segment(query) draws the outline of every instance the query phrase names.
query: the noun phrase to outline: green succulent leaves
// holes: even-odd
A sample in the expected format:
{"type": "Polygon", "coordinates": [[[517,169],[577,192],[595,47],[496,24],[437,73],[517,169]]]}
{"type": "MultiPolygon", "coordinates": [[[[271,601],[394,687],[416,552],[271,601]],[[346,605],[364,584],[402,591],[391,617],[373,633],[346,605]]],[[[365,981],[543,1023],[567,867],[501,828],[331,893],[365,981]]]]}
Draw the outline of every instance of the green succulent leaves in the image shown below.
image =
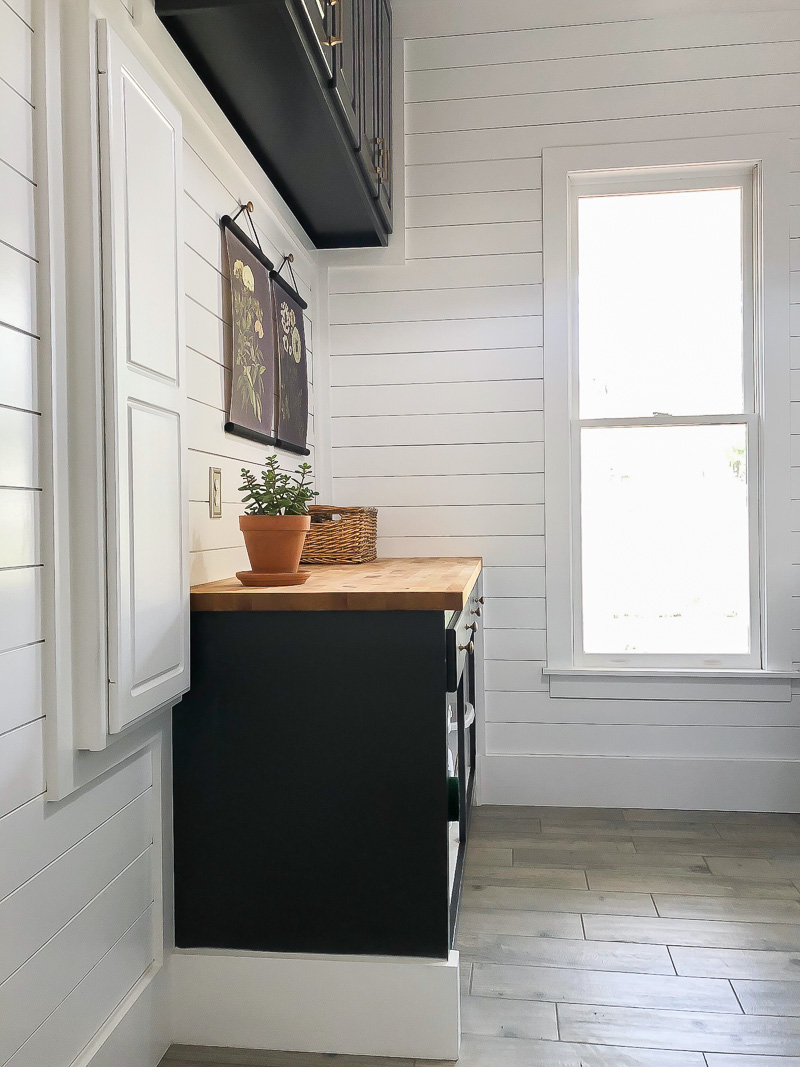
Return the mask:
{"type": "Polygon", "coordinates": [[[248,468],[241,468],[243,483],[239,488],[246,506],[245,513],[249,515],[303,515],[308,513],[308,504],[319,494],[311,488],[309,483],[312,473],[312,466],[305,462],[301,463],[293,474],[280,469],[278,455],[273,455],[266,458],[265,467],[259,480],[248,468]]]}

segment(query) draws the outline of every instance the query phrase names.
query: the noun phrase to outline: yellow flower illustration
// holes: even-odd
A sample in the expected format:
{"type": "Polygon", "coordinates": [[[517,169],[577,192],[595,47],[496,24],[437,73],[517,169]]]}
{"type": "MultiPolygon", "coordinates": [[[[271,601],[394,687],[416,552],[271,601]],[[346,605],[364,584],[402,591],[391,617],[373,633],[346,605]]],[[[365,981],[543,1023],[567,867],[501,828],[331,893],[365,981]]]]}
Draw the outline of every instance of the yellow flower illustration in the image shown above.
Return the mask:
{"type": "Polygon", "coordinates": [[[262,323],[257,319],[254,324],[254,328],[259,337],[262,338],[264,336],[262,323]]]}
{"type": "Polygon", "coordinates": [[[248,265],[244,265],[242,271],[242,281],[245,288],[252,292],[254,291],[254,278],[252,270],[248,265]]]}
{"type": "Polygon", "coordinates": [[[241,277],[244,267],[242,260],[236,260],[234,264],[234,270],[233,272],[235,277],[241,277]]]}
{"type": "Polygon", "coordinates": [[[286,302],[281,303],[281,325],[284,332],[288,333],[291,323],[291,314],[288,306],[286,302]]]}
{"type": "Polygon", "coordinates": [[[288,335],[284,334],[283,339],[282,338],[284,350],[288,352],[289,350],[289,346],[288,335]]]}
{"type": "Polygon", "coordinates": [[[302,351],[302,345],[299,330],[295,326],[292,331],[291,340],[292,352],[295,362],[299,364],[301,359],[302,351]]]}
{"type": "Polygon", "coordinates": [[[296,324],[296,315],[294,310],[292,309],[289,314],[290,323],[293,328],[296,324]]]}

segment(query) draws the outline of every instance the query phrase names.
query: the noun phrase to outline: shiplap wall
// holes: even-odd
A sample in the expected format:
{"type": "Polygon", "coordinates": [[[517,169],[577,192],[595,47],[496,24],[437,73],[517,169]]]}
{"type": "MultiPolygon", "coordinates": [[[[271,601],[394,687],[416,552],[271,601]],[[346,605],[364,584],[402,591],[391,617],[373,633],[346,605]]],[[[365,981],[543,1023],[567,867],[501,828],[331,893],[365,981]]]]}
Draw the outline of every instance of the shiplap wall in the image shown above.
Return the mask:
{"type": "MultiPolygon", "coordinates": [[[[228,577],[249,566],[237,520],[243,511],[238,492],[243,465],[260,474],[265,456],[275,450],[223,432],[230,385],[231,354],[226,339],[230,326],[230,307],[226,297],[219,218],[226,214],[235,215],[239,199],[253,199],[256,210],[252,216],[264,251],[277,268],[287,253],[294,253],[293,268],[300,294],[310,305],[305,317],[309,382],[309,413],[308,442],[311,454],[305,461],[314,465],[313,320],[316,304],[316,267],[311,257],[273,216],[267,203],[256,196],[232,161],[217,153],[209,157],[206,139],[194,141],[190,132],[185,140],[185,248],[187,374],[188,386],[191,579],[193,584],[228,577]],[[222,469],[223,518],[209,518],[209,466],[222,469]]],[[[283,467],[293,470],[304,458],[278,450],[283,467]]],[[[237,221],[250,234],[244,214],[237,221]]],[[[287,267],[283,271],[291,280],[287,267]]]]}
{"type": "MultiPolygon", "coordinates": [[[[800,807],[800,704],[550,699],[541,672],[546,653],[544,582],[541,152],[547,146],[697,137],[771,130],[800,135],[800,12],[748,11],[677,18],[661,3],[661,17],[635,18],[622,4],[569,1],[557,7],[502,0],[497,4],[397,1],[398,26],[405,39],[406,265],[337,267],[330,274],[332,463],[336,501],[380,505],[380,551],[387,555],[483,554],[486,567],[486,753],[481,762],[483,800],[497,803],[620,804],[703,807],[800,807]]],[[[800,140],[793,141],[792,238],[793,429],[800,435],[800,140]]],[[[793,530],[800,531],[800,436],[792,439],[795,497],[793,530]]]]}
{"type": "Polygon", "coordinates": [[[159,904],[153,893],[161,872],[153,828],[159,825],[151,751],[144,751],[71,800],[54,806],[44,800],[42,668],[42,590],[44,582],[38,527],[41,494],[38,449],[40,415],[37,394],[37,268],[34,219],[36,196],[33,150],[34,101],[32,87],[34,8],[24,0],[0,1],[0,559],[0,907],[0,1063],[15,1067],[68,1067],[161,953],[159,904]]]}
{"type": "MultiPolygon", "coordinates": [[[[0,694],[0,992],[0,1064],[16,1067],[67,1067],[82,1053],[103,1067],[121,1063],[156,1064],[165,1047],[168,1007],[162,975],[134,1005],[116,1032],[110,1029],[138,981],[162,952],[160,824],[160,768],[149,747],[63,803],[45,801],[43,673],[43,595],[51,576],[44,573],[38,528],[41,493],[39,445],[41,416],[37,395],[37,268],[35,234],[34,120],[44,115],[43,102],[34,100],[34,43],[41,6],[30,0],[0,0],[0,694]]],[[[237,198],[254,199],[260,238],[268,256],[277,262],[290,250],[301,293],[313,307],[316,266],[248,184],[213,134],[222,131],[221,118],[210,136],[193,112],[185,146],[186,263],[192,575],[194,581],[223,577],[247,565],[236,520],[239,466],[262,462],[266,449],[223,434],[226,381],[223,335],[225,312],[218,217],[235,209],[237,198]],[[225,504],[222,521],[208,518],[208,466],[222,467],[225,504]]],[[[108,17],[130,19],[129,5],[108,0],[108,17]]],[[[311,315],[306,323],[310,353],[313,347],[311,315]]]]}

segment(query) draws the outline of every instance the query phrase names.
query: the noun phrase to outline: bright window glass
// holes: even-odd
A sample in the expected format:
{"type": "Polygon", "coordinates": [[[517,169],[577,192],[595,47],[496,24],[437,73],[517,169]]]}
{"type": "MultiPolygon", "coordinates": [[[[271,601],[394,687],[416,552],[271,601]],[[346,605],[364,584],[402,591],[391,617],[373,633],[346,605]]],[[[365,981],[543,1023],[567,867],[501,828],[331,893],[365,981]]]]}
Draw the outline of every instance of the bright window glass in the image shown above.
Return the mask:
{"type": "Polygon", "coordinates": [[[730,413],[743,411],[743,319],[742,188],[716,189],[579,197],[578,202],[578,307],[580,396],[580,418],[693,414],[730,413]]]}
{"type": "Polygon", "coordinates": [[[583,648],[587,654],[746,655],[750,648],[750,558],[747,474],[747,428],[740,424],[720,425],[581,429],[581,493],[583,613],[583,648]]]}

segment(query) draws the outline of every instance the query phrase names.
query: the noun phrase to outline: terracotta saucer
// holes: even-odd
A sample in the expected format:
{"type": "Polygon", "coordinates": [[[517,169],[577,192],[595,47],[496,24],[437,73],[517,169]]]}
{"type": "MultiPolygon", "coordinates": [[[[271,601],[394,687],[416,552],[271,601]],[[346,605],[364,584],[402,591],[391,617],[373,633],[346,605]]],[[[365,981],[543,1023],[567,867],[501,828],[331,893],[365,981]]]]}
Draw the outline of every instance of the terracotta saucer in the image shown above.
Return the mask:
{"type": "Polygon", "coordinates": [[[262,587],[270,587],[300,585],[307,581],[311,572],[305,571],[300,571],[288,573],[260,573],[249,570],[236,572],[237,579],[245,586],[262,587]]]}

